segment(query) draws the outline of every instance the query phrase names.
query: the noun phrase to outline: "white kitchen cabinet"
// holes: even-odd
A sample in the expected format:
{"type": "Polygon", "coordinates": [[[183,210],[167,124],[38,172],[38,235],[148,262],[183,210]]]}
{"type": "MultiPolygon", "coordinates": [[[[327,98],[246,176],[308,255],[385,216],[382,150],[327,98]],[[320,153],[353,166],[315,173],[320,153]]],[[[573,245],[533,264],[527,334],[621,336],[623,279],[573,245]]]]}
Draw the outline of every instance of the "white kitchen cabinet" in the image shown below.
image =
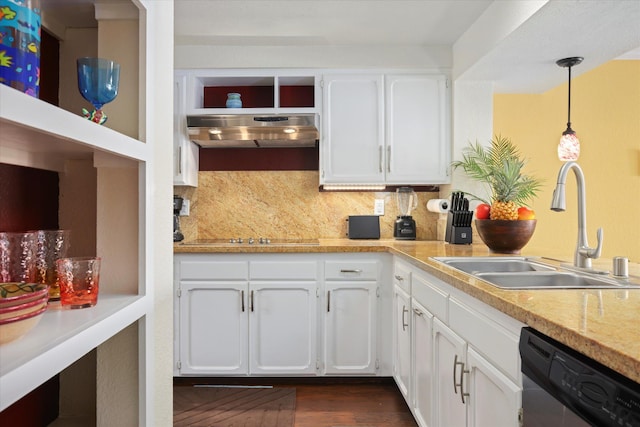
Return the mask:
{"type": "Polygon", "coordinates": [[[411,383],[411,353],[412,349],[411,342],[412,319],[411,312],[411,277],[409,271],[401,264],[396,263],[394,270],[393,284],[394,282],[393,301],[393,375],[399,389],[407,403],[411,405],[410,399],[411,383]]]}
{"type": "Polygon", "coordinates": [[[199,147],[188,138],[186,120],[186,97],[187,73],[176,72],[174,79],[174,110],[173,147],[174,151],[173,162],[173,183],[177,186],[186,186],[197,187],[198,183],[199,155],[199,147]]]}
{"type": "Polygon", "coordinates": [[[377,347],[378,323],[378,277],[380,269],[380,262],[372,260],[358,260],[356,261],[326,261],[324,293],[325,297],[324,316],[324,354],[325,374],[375,374],[378,368],[377,347]]]}
{"type": "Polygon", "coordinates": [[[178,357],[180,374],[248,374],[248,344],[247,288],[247,282],[211,281],[209,282],[186,282],[181,285],[179,303],[179,335],[181,339],[178,357]]]}
{"type": "Polygon", "coordinates": [[[386,155],[385,164],[385,183],[390,184],[437,184],[450,182],[447,171],[450,161],[450,138],[448,80],[445,75],[386,75],[385,80],[385,108],[386,116],[385,127],[386,155]]]}
{"type": "Polygon", "coordinates": [[[466,426],[466,402],[464,393],[468,392],[468,386],[462,382],[469,377],[464,372],[467,343],[439,320],[435,319],[433,324],[434,368],[435,381],[434,390],[435,417],[434,426],[466,426]]]}
{"type": "Polygon", "coordinates": [[[315,374],[317,365],[317,264],[315,260],[274,256],[220,256],[204,254],[184,254],[175,257],[176,308],[179,321],[175,326],[177,332],[174,350],[176,361],[176,375],[256,375],[293,374],[306,375],[315,374]]]}
{"type": "Polygon", "coordinates": [[[295,281],[261,282],[251,282],[250,287],[249,315],[250,321],[250,374],[288,374],[311,375],[316,373],[316,305],[316,291],[317,285],[315,281],[295,281]]]}
{"type": "Polygon", "coordinates": [[[321,147],[321,184],[354,184],[417,185],[445,183],[449,181],[447,170],[450,157],[450,93],[447,76],[418,74],[339,74],[323,76],[323,127],[321,147]]]}
{"type": "Polygon", "coordinates": [[[432,398],[434,378],[433,371],[433,315],[416,299],[412,297],[412,340],[413,344],[412,361],[413,392],[412,407],[415,419],[420,427],[425,427],[432,426],[432,418],[433,412],[432,398]]]}
{"type": "Polygon", "coordinates": [[[466,426],[470,427],[493,426],[517,427],[519,423],[519,414],[521,406],[521,387],[518,386],[490,362],[469,346],[467,342],[436,318],[434,322],[434,364],[437,377],[434,395],[436,408],[434,426],[466,426]]]}
{"type": "Polygon", "coordinates": [[[321,171],[320,176],[321,184],[384,184],[384,133],[383,76],[379,74],[371,75],[366,74],[358,75],[323,75],[323,114],[321,138],[321,171]]]}
{"type": "Polygon", "coordinates": [[[394,343],[394,377],[420,427],[435,426],[517,426],[521,402],[518,342],[518,332],[522,324],[462,293],[423,271],[415,268],[397,259],[394,268],[395,297],[394,302],[395,328],[394,343]],[[409,343],[403,342],[402,326],[408,324],[411,338],[409,343]],[[409,307],[412,319],[405,323],[402,314],[409,307]],[[411,363],[410,369],[403,368],[408,356],[411,363]],[[405,302],[410,297],[410,306],[405,302]]]}
{"type": "Polygon", "coordinates": [[[465,399],[469,401],[468,412],[468,427],[496,426],[515,427],[520,426],[520,410],[522,406],[522,388],[513,382],[491,363],[470,347],[467,352],[467,369],[469,373],[468,389],[469,396],[465,399]]]}
{"type": "Polygon", "coordinates": [[[213,257],[202,254],[175,257],[174,272],[176,285],[174,354],[176,361],[174,373],[187,375],[248,374],[248,355],[249,311],[248,307],[249,289],[249,266],[248,261],[213,257]]]}

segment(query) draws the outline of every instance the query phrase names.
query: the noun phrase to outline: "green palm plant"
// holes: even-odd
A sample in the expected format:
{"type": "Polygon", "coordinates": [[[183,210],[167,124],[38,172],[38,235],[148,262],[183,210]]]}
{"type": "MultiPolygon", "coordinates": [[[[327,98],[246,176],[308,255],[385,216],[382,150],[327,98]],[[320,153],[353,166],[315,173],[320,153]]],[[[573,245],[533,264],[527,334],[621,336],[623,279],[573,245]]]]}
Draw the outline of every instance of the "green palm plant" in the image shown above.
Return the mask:
{"type": "Polygon", "coordinates": [[[513,220],[518,220],[518,207],[524,205],[536,196],[541,186],[541,181],[533,176],[523,174],[522,170],[525,165],[525,161],[521,157],[517,148],[507,137],[495,136],[490,146],[486,148],[478,143],[472,143],[462,151],[463,156],[462,160],[452,162],[453,169],[462,168],[469,177],[488,186],[491,194],[490,202],[476,195],[468,194],[472,197],[491,206],[490,213],[490,219],[513,220]]]}

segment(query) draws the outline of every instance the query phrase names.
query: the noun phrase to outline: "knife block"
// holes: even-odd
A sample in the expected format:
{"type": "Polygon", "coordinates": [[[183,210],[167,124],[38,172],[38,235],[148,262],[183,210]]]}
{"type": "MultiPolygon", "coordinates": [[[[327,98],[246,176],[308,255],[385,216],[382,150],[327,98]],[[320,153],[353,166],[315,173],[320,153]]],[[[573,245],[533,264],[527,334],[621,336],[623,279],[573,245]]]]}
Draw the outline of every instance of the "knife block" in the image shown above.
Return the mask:
{"type": "Polygon", "coordinates": [[[454,214],[452,211],[448,211],[447,222],[445,237],[445,241],[452,244],[472,244],[472,228],[469,226],[453,226],[453,218],[454,214]]]}

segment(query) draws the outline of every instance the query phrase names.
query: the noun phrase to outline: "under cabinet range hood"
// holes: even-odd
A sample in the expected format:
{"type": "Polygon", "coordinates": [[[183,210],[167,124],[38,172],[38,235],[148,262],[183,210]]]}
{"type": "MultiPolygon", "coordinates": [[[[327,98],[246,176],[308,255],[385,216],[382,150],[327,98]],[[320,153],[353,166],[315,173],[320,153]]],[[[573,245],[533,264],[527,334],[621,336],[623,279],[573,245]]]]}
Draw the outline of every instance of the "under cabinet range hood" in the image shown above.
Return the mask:
{"type": "Polygon", "coordinates": [[[285,115],[281,114],[265,115],[237,114],[239,115],[199,115],[187,116],[187,123],[189,138],[194,142],[204,148],[259,148],[282,147],[314,147],[318,145],[319,134],[316,124],[317,114],[299,114],[285,115]]]}

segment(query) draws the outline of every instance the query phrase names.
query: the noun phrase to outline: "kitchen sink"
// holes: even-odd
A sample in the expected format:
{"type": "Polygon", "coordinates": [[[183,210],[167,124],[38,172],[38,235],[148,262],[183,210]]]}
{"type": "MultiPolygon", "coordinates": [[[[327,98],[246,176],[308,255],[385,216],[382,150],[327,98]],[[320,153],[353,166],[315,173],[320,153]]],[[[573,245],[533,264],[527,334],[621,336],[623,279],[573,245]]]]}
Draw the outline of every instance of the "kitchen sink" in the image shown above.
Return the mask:
{"type": "Polygon", "coordinates": [[[483,280],[499,288],[516,290],[529,289],[619,289],[640,288],[640,283],[615,278],[598,274],[570,270],[544,263],[537,258],[517,257],[433,257],[434,260],[483,280]]]}
{"type": "Polygon", "coordinates": [[[555,268],[541,263],[525,257],[435,257],[434,259],[444,263],[452,267],[470,274],[489,272],[516,272],[539,271],[544,271],[555,270],[555,268]]]}
{"type": "Polygon", "coordinates": [[[612,279],[583,274],[577,274],[572,272],[554,271],[536,271],[534,272],[498,273],[479,273],[474,275],[500,288],[509,289],[583,289],[589,288],[606,289],[614,289],[635,287],[627,283],[621,283],[616,280],[612,279]]]}

